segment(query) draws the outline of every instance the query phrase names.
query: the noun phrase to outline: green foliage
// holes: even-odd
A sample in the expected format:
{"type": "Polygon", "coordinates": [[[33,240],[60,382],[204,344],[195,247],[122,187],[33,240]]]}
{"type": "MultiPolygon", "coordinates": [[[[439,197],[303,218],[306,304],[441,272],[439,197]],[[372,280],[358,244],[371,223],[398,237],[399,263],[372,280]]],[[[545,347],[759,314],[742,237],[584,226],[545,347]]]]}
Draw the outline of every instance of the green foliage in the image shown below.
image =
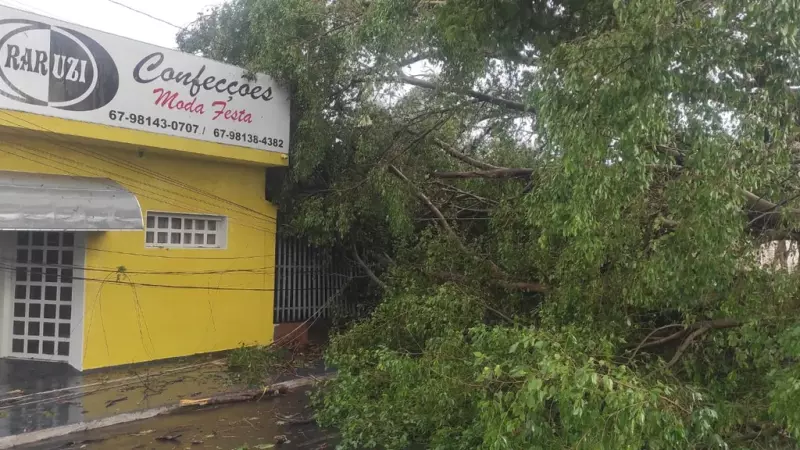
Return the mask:
{"type": "Polygon", "coordinates": [[[228,356],[227,362],[229,371],[234,374],[238,380],[250,385],[260,385],[268,376],[273,375],[285,364],[286,358],[286,350],[282,348],[271,346],[243,346],[236,349],[232,350],[228,356]]]}
{"type": "Polygon", "coordinates": [[[305,0],[235,0],[201,19],[179,37],[182,48],[272,74],[293,92],[292,176],[280,206],[292,221],[288,228],[321,244],[355,248],[381,281],[373,284],[381,302],[372,314],[335,338],[326,356],[341,374],[315,397],[321,422],[341,429],[343,448],[541,449],[795,448],[800,431],[800,368],[798,364],[798,273],[768,269],[757,262],[762,243],[800,237],[800,161],[798,31],[800,4],[797,0],[742,1],[584,0],[529,2],[462,0],[348,0],[332,2],[305,0]],[[498,177],[496,168],[529,168],[511,177],[498,177]]]}

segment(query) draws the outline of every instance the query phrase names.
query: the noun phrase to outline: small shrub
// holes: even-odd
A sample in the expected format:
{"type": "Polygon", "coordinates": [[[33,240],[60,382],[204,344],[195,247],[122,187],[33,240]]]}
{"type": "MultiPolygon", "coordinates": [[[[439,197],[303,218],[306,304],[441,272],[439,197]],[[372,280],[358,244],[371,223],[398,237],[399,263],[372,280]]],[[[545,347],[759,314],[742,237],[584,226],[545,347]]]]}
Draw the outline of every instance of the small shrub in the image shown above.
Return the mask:
{"type": "Polygon", "coordinates": [[[244,382],[250,385],[262,384],[266,378],[273,374],[275,374],[286,360],[286,349],[270,346],[247,346],[244,345],[230,352],[228,359],[228,369],[238,381],[244,382]]]}

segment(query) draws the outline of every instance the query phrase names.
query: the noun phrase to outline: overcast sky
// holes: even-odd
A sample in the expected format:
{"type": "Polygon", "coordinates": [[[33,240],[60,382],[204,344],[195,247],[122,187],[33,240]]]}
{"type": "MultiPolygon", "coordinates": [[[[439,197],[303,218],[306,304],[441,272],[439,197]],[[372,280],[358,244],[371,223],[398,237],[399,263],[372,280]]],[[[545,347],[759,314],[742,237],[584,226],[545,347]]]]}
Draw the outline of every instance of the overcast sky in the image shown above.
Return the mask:
{"type": "MultiPolygon", "coordinates": [[[[0,0],[0,5],[24,10],[126,37],[169,48],[176,48],[175,37],[179,29],[128,9],[109,0],[0,0]]],[[[213,5],[224,2],[220,0],[114,0],[180,27],[184,26],[197,18],[198,13],[213,5]]]]}

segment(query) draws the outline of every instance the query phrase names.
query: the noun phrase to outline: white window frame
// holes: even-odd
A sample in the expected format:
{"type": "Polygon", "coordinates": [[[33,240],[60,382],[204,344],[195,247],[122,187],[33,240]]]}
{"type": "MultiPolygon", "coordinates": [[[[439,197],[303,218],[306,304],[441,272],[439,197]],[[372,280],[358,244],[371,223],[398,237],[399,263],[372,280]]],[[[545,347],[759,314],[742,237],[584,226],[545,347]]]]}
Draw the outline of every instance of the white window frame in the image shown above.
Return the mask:
{"type": "Polygon", "coordinates": [[[147,211],[145,219],[145,248],[197,249],[227,249],[227,244],[228,221],[226,216],[203,214],[178,213],[162,211],[147,211]],[[167,243],[158,243],[159,233],[167,233],[167,243]],[[160,219],[168,219],[167,228],[160,228],[160,219]],[[215,236],[215,244],[206,244],[209,235],[215,236]],[[198,224],[194,221],[203,221],[203,227],[200,231],[194,227],[198,224]],[[180,234],[180,243],[173,242],[173,234],[180,234]],[[197,235],[203,235],[203,244],[196,244],[197,235]],[[185,240],[187,234],[192,236],[192,244],[186,244],[185,240]],[[214,222],[216,230],[212,234],[208,222],[214,222]],[[192,220],[192,225],[190,229],[184,229],[187,220],[192,220]],[[173,228],[176,220],[180,220],[180,228],[173,228]],[[148,237],[152,233],[154,242],[148,242],[148,237]],[[153,217],[153,227],[149,227],[150,217],[153,217]]]}
{"type": "MultiPolygon", "coordinates": [[[[67,363],[78,370],[83,370],[83,353],[85,348],[83,344],[83,332],[85,297],[85,283],[83,279],[86,275],[83,269],[85,261],[86,232],[74,232],[74,264],[72,288],[73,292],[71,325],[73,331],[69,339],[70,345],[67,363]]],[[[6,270],[4,275],[0,277],[0,292],[2,299],[2,307],[0,307],[1,321],[5,330],[11,330],[13,322],[13,312],[15,273],[11,270],[6,270]]],[[[16,232],[0,232],[0,257],[7,261],[16,261],[16,232]]],[[[0,357],[20,358],[19,354],[11,353],[11,342],[12,336],[10,331],[3,331],[0,335],[0,357]]],[[[53,361],[61,361],[61,359],[47,359],[53,361]]]]}

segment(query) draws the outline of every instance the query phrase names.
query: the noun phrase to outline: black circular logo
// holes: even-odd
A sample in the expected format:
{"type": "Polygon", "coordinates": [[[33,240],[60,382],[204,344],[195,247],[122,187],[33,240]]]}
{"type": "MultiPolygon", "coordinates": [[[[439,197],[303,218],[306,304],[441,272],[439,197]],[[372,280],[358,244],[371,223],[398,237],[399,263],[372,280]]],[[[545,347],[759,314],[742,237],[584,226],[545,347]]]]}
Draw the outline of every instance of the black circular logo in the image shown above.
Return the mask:
{"type": "Polygon", "coordinates": [[[5,33],[0,39],[0,95],[25,103],[73,111],[90,111],[107,105],[115,96],[119,87],[119,76],[117,68],[109,53],[98,43],[78,31],[34,21],[18,19],[0,20],[0,29],[5,33]]]}

